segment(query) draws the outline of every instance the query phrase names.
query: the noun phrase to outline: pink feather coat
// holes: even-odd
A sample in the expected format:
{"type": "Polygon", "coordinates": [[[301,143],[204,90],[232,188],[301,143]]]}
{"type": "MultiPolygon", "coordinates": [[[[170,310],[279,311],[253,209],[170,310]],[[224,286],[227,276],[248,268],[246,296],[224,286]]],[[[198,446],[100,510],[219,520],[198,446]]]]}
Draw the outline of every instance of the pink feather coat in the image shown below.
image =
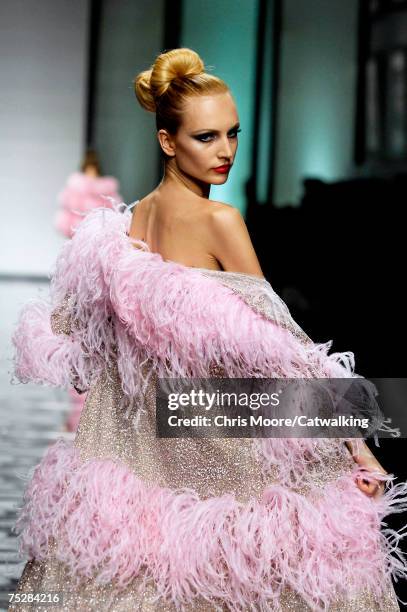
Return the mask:
{"type": "MultiPolygon", "coordinates": [[[[149,393],[152,377],[206,377],[218,366],[226,377],[355,377],[353,353],[329,353],[332,343],[314,344],[291,317],[288,309],[266,281],[250,275],[189,268],[150,252],[146,244],[127,237],[132,213],[115,204],[112,209],[100,208],[89,213],[59,255],[53,275],[49,302],[32,301],[23,308],[14,335],[16,376],[20,381],[90,390],[74,444],[59,439],[45,455],[28,484],[16,527],[22,552],[38,563],[45,562],[52,542],[57,560],[67,566],[76,580],[96,575],[99,584],[113,584],[125,590],[139,574],[152,581],[158,597],[178,610],[192,604],[198,595],[219,610],[257,610],[292,609],[280,607],[284,588],[294,592],[304,610],[348,609],[333,604],[366,590],[380,601],[390,587],[390,578],[407,577],[407,566],[398,545],[401,534],[386,527],[384,516],[407,509],[407,483],[393,484],[394,476],[387,476],[386,492],[377,500],[368,497],[355,485],[355,477],[364,471],[347,458],[342,439],[265,439],[253,441],[253,464],[264,481],[257,493],[243,497],[242,487],[215,481],[216,495],[201,485],[198,469],[204,474],[209,461],[202,441],[196,442],[189,472],[178,487],[171,461],[186,459],[187,446],[177,447],[146,432],[153,409],[149,393]],[[104,405],[106,372],[117,367],[118,390],[113,403],[104,405]],[[124,454],[102,450],[113,435],[113,447],[120,447],[124,417],[132,419],[124,454]],[[314,467],[324,470],[330,462],[339,461],[344,467],[321,484],[316,482],[314,467]],[[96,388],[102,389],[97,406],[92,396],[96,388]],[[129,447],[137,449],[132,460],[129,447]],[[147,470],[154,455],[152,471],[147,470]]],[[[234,440],[234,465],[247,447],[241,440],[234,440]]],[[[388,608],[376,608],[398,610],[393,598],[388,608]]]]}

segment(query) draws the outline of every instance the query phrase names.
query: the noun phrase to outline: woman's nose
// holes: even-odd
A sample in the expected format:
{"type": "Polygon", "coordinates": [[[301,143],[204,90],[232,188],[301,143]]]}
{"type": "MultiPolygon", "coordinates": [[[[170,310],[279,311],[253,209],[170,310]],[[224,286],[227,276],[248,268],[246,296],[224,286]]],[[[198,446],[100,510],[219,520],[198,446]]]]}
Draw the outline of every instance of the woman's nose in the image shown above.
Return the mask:
{"type": "Polygon", "coordinates": [[[221,147],[220,148],[219,157],[226,157],[230,159],[233,157],[233,152],[232,145],[228,137],[226,137],[226,139],[222,141],[221,147]]]}

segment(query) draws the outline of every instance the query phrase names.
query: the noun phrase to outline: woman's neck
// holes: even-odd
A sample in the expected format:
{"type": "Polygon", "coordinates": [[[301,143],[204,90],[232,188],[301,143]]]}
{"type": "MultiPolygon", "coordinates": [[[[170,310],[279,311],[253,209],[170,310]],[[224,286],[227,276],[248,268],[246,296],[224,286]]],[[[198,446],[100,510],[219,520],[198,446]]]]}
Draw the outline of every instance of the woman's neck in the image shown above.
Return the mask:
{"type": "Polygon", "coordinates": [[[203,198],[209,199],[211,185],[210,184],[193,178],[181,172],[178,168],[174,170],[168,163],[165,167],[163,177],[157,188],[158,192],[168,194],[172,197],[185,197],[194,195],[203,198]]]}

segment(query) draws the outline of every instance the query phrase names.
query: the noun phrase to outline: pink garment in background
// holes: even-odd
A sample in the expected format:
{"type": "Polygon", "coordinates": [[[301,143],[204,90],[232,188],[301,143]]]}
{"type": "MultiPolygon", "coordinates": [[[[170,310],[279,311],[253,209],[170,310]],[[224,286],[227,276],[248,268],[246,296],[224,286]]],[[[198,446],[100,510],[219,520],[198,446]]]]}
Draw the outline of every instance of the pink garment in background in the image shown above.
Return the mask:
{"type": "Polygon", "coordinates": [[[94,177],[81,172],[74,172],[69,176],[65,186],[58,196],[59,209],[56,214],[55,221],[56,228],[64,235],[71,238],[73,233],[73,229],[83,220],[83,213],[84,213],[100,206],[111,207],[110,201],[102,196],[107,196],[119,201],[122,199],[119,193],[119,183],[114,177],[108,176],[94,177]]]}

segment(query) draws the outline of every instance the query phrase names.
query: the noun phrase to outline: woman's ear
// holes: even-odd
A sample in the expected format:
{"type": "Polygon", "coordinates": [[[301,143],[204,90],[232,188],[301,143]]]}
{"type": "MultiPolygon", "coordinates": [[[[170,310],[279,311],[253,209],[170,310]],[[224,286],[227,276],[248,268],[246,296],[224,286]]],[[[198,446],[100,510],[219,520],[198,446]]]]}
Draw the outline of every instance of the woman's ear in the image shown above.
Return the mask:
{"type": "Polygon", "coordinates": [[[165,154],[171,157],[175,157],[175,144],[171,137],[165,129],[160,129],[157,133],[157,137],[159,141],[161,148],[165,154]]]}

